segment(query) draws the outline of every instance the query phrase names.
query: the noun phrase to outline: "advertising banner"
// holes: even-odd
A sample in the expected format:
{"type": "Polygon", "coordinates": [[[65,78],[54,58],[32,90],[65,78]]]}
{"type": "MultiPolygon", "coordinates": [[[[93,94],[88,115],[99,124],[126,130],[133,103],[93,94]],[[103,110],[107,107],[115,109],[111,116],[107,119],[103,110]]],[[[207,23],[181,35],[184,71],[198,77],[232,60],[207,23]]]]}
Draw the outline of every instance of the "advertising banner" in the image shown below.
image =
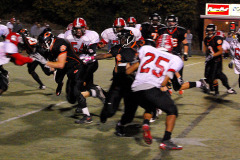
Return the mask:
{"type": "Polygon", "coordinates": [[[231,4],[230,7],[230,15],[233,16],[240,16],[240,4],[231,4]]]}
{"type": "Polygon", "coordinates": [[[228,4],[213,4],[207,3],[206,6],[206,15],[223,15],[227,16],[230,15],[230,5],[228,4]]]}

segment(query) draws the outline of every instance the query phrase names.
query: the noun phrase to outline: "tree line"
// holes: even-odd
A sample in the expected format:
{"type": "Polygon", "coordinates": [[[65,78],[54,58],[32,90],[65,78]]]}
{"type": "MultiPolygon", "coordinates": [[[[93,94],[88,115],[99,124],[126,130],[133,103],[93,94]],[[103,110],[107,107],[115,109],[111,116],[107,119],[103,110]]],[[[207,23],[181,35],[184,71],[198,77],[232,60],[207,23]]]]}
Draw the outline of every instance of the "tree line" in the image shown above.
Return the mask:
{"type": "Polygon", "coordinates": [[[0,12],[1,18],[12,15],[24,22],[30,23],[34,23],[36,21],[48,21],[66,27],[70,23],[77,17],[82,17],[86,20],[88,25],[90,29],[94,30],[100,33],[105,29],[111,27],[115,18],[120,17],[126,19],[131,16],[134,16],[137,20],[139,24],[148,20],[149,16],[153,13],[158,13],[162,19],[162,23],[165,23],[165,18],[167,15],[174,14],[179,18],[179,25],[191,30],[195,36],[200,38],[203,32],[203,20],[199,17],[205,13],[205,3],[238,3],[239,0],[219,0],[147,0],[63,0],[33,0],[35,1],[27,0],[1,0],[0,5],[0,12]]]}

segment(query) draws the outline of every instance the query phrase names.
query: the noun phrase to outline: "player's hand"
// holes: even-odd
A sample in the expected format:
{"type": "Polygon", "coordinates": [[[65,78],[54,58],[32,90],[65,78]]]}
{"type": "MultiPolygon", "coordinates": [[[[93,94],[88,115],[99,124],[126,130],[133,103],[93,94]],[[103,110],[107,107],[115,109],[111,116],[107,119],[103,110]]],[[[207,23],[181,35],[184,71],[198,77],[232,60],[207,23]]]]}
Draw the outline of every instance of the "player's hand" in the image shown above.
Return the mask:
{"type": "Polygon", "coordinates": [[[213,60],[213,55],[211,54],[207,56],[205,62],[207,62],[211,60],[212,58],[213,60]]]}
{"type": "Polygon", "coordinates": [[[231,70],[233,67],[233,61],[231,61],[228,65],[228,66],[231,70]]]}
{"type": "Polygon", "coordinates": [[[45,65],[47,62],[47,61],[42,55],[38,53],[35,53],[31,55],[31,58],[33,58],[37,61],[45,65]]]}
{"type": "Polygon", "coordinates": [[[92,60],[94,60],[95,57],[93,56],[87,56],[83,57],[80,57],[80,59],[84,62],[82,63],[86,64],[92,60]]]}

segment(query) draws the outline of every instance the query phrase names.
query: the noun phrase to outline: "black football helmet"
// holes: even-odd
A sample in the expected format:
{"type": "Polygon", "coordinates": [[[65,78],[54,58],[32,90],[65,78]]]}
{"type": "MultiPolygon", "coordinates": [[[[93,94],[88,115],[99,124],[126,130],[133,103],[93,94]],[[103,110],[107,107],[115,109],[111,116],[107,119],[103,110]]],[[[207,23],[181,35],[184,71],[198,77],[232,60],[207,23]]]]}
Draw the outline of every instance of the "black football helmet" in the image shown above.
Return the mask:
{"type": "Polygon", "coordinates": [[[50,50],[50,47],[53,43],[55,36],[50,32],[44,32],[46,33],[42,32],[38,37],[38,39],[39,45],[48,51],[50,50]]]}
{"type": "Polygon", "coordinates": [[[16,32],[19,33],[21,35],[23,35],[27,37],[29,36],[29,31],[26,29],[21,29],[18,31],[16,32]]]}
{"type": "Polygon", "coordinates": [[[211,37],[216,34],[217,29],[216,25],[212,24],[208,24],[206,28],[206,35],[209,37],[211,37]]]}
{"type": "Polygon", "coordinates": [[[165,20],[167,27],[172,28],[176,27],[178,24],[178,17],[177,17],[174,15],[171,15],[167,16],[165,20]]]}
{"type": "Polygon", "coordinates": [[[130,44],[134,42],[135,40],[134,34],[133,34],[131,30],[123,29],[117,33],[118,38],[120,41],[120,45],[121,43],[122,47],[128,47],[129,45],[130,44]]]}
{"type": "Polygon", "coordinates": [[[151,23],[151,24],[156,25],[161,23],[161,17],[157,14],[159,13],[153,13],[149,18],[149,19],[151,23]]]}

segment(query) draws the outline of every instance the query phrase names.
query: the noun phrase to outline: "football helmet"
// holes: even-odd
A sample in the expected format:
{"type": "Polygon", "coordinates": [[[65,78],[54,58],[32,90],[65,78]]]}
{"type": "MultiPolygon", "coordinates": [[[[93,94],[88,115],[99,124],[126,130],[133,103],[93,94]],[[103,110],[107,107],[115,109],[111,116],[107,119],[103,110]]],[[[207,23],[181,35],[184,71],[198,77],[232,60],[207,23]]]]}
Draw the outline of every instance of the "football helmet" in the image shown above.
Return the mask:
{"type": "Polygon", "coordinates": [[[127,19],[127,23],[129,27],[135,27],[135,26],[137,22],[135,18],[134,17],[130,17],[127,19]]]}
{"type": "Polygon", "coordinates": [[[158,48],[160,50],[168,52],[171,52],[173,48],[172,36],[168,34],[163,34],[159,36],[156,41],[156,48],[158,48]]]}
{"type": "Polygon", "coordinates": [[[216,34],[217,27],[215,26],[217,25],[212,24],[208,24],[206,28],[206,35],[209,37],[211,37],[216,34]]]}
{"type": "Polygon", "coordinates": [[[15,44],[17,47],[19,43],[22,44],[23,44],[22,36],[18,33],[12,32],[8,34],[5,40],[14,44],[15,44]]]}
{"type": "Polygon", "coordinates": [[[120,41],[120,45],[121,43],[122,47],[128,47],[129,45],[130,44],[134,42],[135,40],[134,34],[133,34],[131,30],[123,29],[117,33],[118,38],[120,41]]]}
{"type": "Polygon", "coordinates": [[[29,31],[26,29],[20,29],[17,33],[21,34],[19,35],[24,35],[26,37],[30,36],[29,35],[29,31]]]}
{"type": "Polygon", "coordinates": [[[159,13],[153,13],[149,18],[149,19],[151,23],[151,24],[156,25],[160,23],[161,23],[161,17],[157,14],[159,13]]]}
{"type": "Polygon", "coordinates": [[[79,38],[85,34],[86,29],[87,25],[86,21],[82,18],[76,18],[73,22],[72,33],[73,35],[79,38]]]}
{"type": "Polygon", "coordinates": [[[72,23],[68,24],[68,25],[66,29],[67,30],[72,30],[73,26],[73,23],[72,23]]]}
{"type": "Polygon", "coordinates": [[[126,23],[124,19],[122,18],[116,18],[113,24],[113,29],[115,33],[117,33],[125,27],[126,27],[126,23]]]}
{"type": "Polygon", "coordinates": [[[53,43],[55,37],[54,36],[51,32],[44,32],[46,33],[42,32],[38,37],[38,39],[39,45],[48,51],[49,51],[51,46],[53,43]]]}
{"type": "Polygon", "coordinates": [[[165,21],[168,27],[171,28],[175,28],[178,24],[178,17],[177,17],[174,15],[170,15],[166,17],[165,21]]]}

